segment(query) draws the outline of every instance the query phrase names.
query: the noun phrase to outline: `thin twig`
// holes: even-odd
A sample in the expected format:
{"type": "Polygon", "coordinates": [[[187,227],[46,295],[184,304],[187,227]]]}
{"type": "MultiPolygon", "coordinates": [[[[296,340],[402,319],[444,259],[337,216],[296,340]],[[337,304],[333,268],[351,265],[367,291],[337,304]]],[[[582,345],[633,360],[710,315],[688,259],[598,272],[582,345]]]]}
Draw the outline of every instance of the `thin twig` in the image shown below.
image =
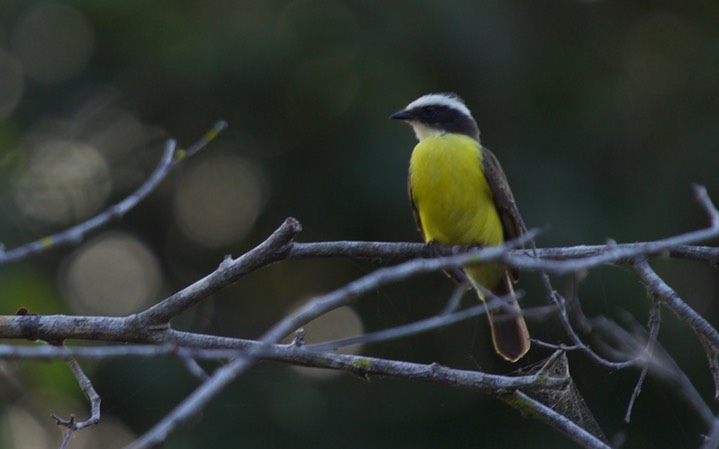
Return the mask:
{"type": "MultiPolygon", "coordinates": [[[[681,369],[658,341],[655,341],[652,358],[643,357],[635,358],[636,366],[642,367],[648,366],[651,373],[667,383],[666,391],[676,392],[691,408],[695,410],[705,424],[710,427],[715,426],[715,420],[712,410],[705,402],[688,377],[681,369]]],[[[599,316],[592,321],[593,327],[607,337],[612,338],[619,349],[614,351],[617,358],[625,358],[646,351],[646,343],[649,339],[647,332],[641,325],[637,324],[632,329],[633,333],[629,333],[615,322],[599,316]]],[[[603,350],[611,351],[608,347],[603,350]]]]}
{"type": "Polygon", "coordinates": [[[699,314],[682,300],[676,292],[660,277],[656,273],[649,265],[645,257],[637,260],[634,265],[635,269],[647,288],[652,294],[657,296],[660,300],[694,331],[704,344],[706,355],[708,359],[715,385],[715,397],[719,397],[719,372],[716,371],[713,361],[719,351],[719,332],[699,314]]]}
{"type": "Polygon", "coordinates": [[[515,391],[510,394],[497,396],[498,398],[520,411],[524,416],[539,420],[546,423],[556,430],[561,432],[585,448],[592,449],[611,449],[609,446],[587,431],[566,417],[527,395],[521,391],[515,391]]]}
{"type": "Polygon", "coordinates": [[[447,303],[443,310],[438,315],[443,315],[450,314],[454,312],[459,309],[461,301],[467,291],[467,289],[462,285],[457,285],[454,290],[447,303]]]}
{"type": "MultiPolygon", "coordinates": [[[[72,438],[74,434],[75,429],[71,426],[69,426],[61,444],[58,449],[67,449],[72,438]]],[[[58,425],[64,425],[64,423],[61,423],[60,419],[55,416],[52,417],[56,420],[58,425]]]]}
{"type": "Polygon", "coordinates": [[[70,440],[75,432],[89,426],[97,424],[101,417],[101,399],[94,388],[91,381],[84,372],[74,357],[70,356],[66,356],[65,358],[84,395],[90,402],[91,415],[86,421],[77,421],[75,415],[71,415],[69,419],[64,419],[55,414],[51,414],[57,425],[63,426],[67,428],[66,434],[60,447],[62,449],[67,448],[70,440]]]}
{"type": "MultiPolygon", "coordinates": [[[[362,335],[325,342],[305,345],[307,348],[316,351],[325,351],[336,350],[344,347],[390,341],[395,339],[402,338],[443,327],[481,315],[485,314],[487,309],[491,310],[498,307],[502,307],[502,304],[497,303],[486,305],[482,304],[449,314],[438,315],[422,320],[362,335]]],[[[555,311],[554,306],[542,306],[544,307],[526,308],[521,310],[523,316],[549,315],[555,311]]]]}
{"type": "MultiPolygon", "coordinates": [[[[171,170],[180,159],[174,159],[176,143],[172,138],[166,142],[162,156],[158,165],[149,177],[137,190],[121,201],[107,208],[95,216],[66,230],[42,238],[7,251],[0,251],[0,266],[8,264],[60,246],[75,245],[82,241],[85,235],[103,226],[109,222],[122,216],[144,199],[165,179],[171,170]]],[[[192,152],[187,154],[195,154],[213,139],[226,127],[226,123],[221,121],[216,123],[210,131],[191,147],[192,152]]]]}
{"type": "Polygon", "coordinates": [[[189,286],[181,290],[146,310],[134,316],[138,326],[154,326],[163,327],[167,325],[171,319],[204,300],[212,294],[230,285],[243,276],[251,272],[284,258],[291,245],[293,239],[302,229],[301,224],[295,219],[290,217],[269,237],[259,245],[236,259],[227,256],[217,270],[189,286]]]}
{"type": "MultiPolygon", "coordinates": [[[[652,295],[651,300],[651,306],[649,316],[649,334],[647,343],[643,350],[643,356],[649,359],[653,357],[653,352],[657,341],[661,320],[661,311],[660,302],[657,297],[652,295]]],[[[629,401],[625,415],[624,420],[628,424],[631,420],[631,416],[634,405],[639,395],[649,369],[648,362],[642,369],[638,380],[629,401]]]]}
{"type": "Polygon", "coordinates": [[[228,127],[227,121],[221,120],[215,123],[210,130],[209,130],[195,143],[185,150],[185,157],[190,157],[202,150],[211,142],[223,131],[228,127]]]}
{"type": "Polygon", "coordinates": [[[714,423],[705,439],[705,440],[700,449],[715,449],[719,448],[719,416],[716,416],[714,422],[714,423]]]}
{"type": "Polygon", "coordinates": [[[168,140],[161,159],[157,167],[148,179],[134,192],[120,202],[109,207],[94,217],[68,229],[42,238],[36,241],[28,243],[14,249],[0,253],[0,265],[8,264],[56,247],[67,245],[74,245],[80,242],[86,234],[100,227],[117,218],[136,205],[158,186],[170,171],[176,144],[175,140],[168,140]]]}
{"type": "Polygon", "coordinates": [[[605,251],[596,255],[584,257],[576,260],[553,260],[527,258],[523,260],[508,253],[502,258],[502,262],[509,266],[521,268],[528,270],[537,270],[560,275],[581,272],[598,266],[621,261],[630,261],[634,258],[666,252],[678,246],[697,243],[719,237],[719,212],[710,199],[706,190],[703,186],[694,185],[695,198],[707,213],[711,225],[706,228],[681,234],[663,239],[622,247],[615,244],[608,245],[605,251]]]}
{"type": "Polygon", "coordinates": [[[210,377],[207,373],[199,364],[195,358],[190,355],[185,351],[178,348],[175,352],[176,357],[182,362],[190,374],[197,379],[202,382],[206,381],[210,377]]]}

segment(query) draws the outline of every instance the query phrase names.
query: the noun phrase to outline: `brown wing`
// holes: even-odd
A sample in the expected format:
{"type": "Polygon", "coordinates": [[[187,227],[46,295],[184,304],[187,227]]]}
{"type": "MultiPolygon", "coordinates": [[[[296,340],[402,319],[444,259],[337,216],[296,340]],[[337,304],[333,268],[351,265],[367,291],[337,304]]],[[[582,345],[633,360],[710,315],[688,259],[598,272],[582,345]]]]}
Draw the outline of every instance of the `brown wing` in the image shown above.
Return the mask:
{"type": "Polygon", "coordinates": [[[418,230],[422,237],[423,241],[426,241],[420,218],[419,211],[414,201],[412,191],[412,187],[408,177],[407,188],[413,215],[416,226],[418,230]]]}
{"type": "MultiPolygon", "coordinates": [[[[522,235],[526,232],[526,228],[519,212],[508,182],[505,174],[494,154],[486,148],[482,146],[483,160],[482,158],[483,171],[491,190],[495,206],[502,222],[504,232],[505,240],[513,239],[522,235]]],[[[516,272],[511,275],[516,282],[517,276],[516,272]]]]}

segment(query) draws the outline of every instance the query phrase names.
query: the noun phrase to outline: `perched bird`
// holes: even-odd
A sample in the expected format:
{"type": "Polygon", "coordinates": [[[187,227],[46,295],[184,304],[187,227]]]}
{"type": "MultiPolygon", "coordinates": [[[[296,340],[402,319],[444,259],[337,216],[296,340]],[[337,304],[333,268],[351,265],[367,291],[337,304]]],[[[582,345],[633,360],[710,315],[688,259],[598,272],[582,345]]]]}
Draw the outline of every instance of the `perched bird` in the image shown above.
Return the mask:
{"type": "MultiPolygon", "coordinates": [[[[393,114],[390,118],[404,121],[411,125],[419,142],[412,152],[409,169],[409,194],[417,226],[426,243],[496,246],[523,233],[524,228],[504,172],[495,156],[480,144],[478,127],[468,108],[460,97],[451,93],[432,93],[419,98],[400,111],[393,114]]],[[[463,275],[497,295],[511,298],[505,306],[487,312],[495,351],[506,360],[515,362],[525,355],[530,346],[526,324],[514,295],[513,284],[517,275],[499,263],[465,266],[463,275]]],[[[486,303],[486,296],[480,289],[476,289],[480,299],[486,303]]]]}

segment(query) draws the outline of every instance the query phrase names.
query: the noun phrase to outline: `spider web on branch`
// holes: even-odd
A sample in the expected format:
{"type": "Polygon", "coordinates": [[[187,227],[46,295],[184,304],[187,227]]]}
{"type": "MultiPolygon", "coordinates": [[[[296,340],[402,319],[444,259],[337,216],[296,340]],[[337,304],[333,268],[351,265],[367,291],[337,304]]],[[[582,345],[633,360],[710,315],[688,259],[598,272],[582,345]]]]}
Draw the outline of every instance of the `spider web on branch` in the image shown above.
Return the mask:
{"type": "Polygon", "coordinates": [[[604,433],[583,399],[570,374],[568,360],[564,351],[559,351],[544,361],[518,370],[520,374],[535,374],[541,371],[546,375],[552,377],[558,377],[567,379],[566,383],[562,388],[534,389],[523,393],[540,402],[573,422],[603,442],[609,443],[604,433]]]}

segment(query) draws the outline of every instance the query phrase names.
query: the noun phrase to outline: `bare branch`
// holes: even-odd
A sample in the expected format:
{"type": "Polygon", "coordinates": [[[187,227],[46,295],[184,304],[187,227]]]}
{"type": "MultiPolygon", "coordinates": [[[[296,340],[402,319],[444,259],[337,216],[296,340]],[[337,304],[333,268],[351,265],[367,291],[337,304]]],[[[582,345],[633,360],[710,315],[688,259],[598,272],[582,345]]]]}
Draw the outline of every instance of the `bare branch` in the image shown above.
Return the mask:
{"type": "MultiPolygon", "coordinates": [[[[719,237],[719,212],[714,205],[704,187],[694,185],[695,198],[704,209],[708,216],[711,225],[707,228],[654,241],[625,244],[609,243],[605,245],[586,245],[558,248],[534,248],[526,250],[507,251],[501,259],[506,264],[517,269],[535,270],[559,274],[578,273],[601,265],[617,263],[631,263],[636,257],[660,254],[666,254],[673,257],[706,261],[719,267],[719,247],[691,246],[696,243],[719,237]]],[[[462,245],[437,245],[430,251],[426,245],[418,243],[338,241],[334,242],[295,243],[287,255],[288,258],[344,257],[363,258],[404,259],[416,257],[448,256],[466,252],[469,248],[462,245]]],[[[525,238],[524,242],[531,241],[538,232],[531,230],[529,238],[525,238]]]]}
{"type": "Polygon", "coordinates": [[[228,127],[227,121],[221,120],[215,123],[210,130],[209,130],[196,142],[186,150],[184,156],[185,158],[193,156],[197,153],[201,151],[219,135],[223,131],[228,127]]]}
{"type": "Polygon", "coordinates": [[[719,332],[713,327],[700,315],[682,300],[676,292],[667,284],[656,273],[649,265],[645,258],[641,258],[636,261],[634,265],[639,276],[642,280],[649,291],[658,298],[683,321],[688,324],[704,344],[706,353],[715,383],[715,397],[719,397],[719,373],[716,369],[716,365],[715,361],[719,353],[719,332]]]}
{"type": "Polygon", "coordinates": [[[585,448],[596,449],[611,449],[609,446],[587,431],[566,417],[556,412],[545,405],[522,392],[517,390],[508,395],[497,396],[502,400],[518,410],[525,416],[542,421],[557,430],[564,434],[585,448]]]}
{"type": "MultiPolygon", "coordinates": [[[[308,322],[329,311],[352,302],[363,294],[378,287],[419,274],[462,266],[474,262],[489,260],[494,260],[502,255],[511,245],[522,244],[520,239],[498,247],[488,247],[466,254],[435,259],[424,259],[414,260],[395,266],[378,270],[326,295],[321,296],[311,301],[279,322],[263,335],[259,340],[262,345],[260,349],[264,350],[267,344],[276,342],[308,322]]],[[[165,441],[169,435],[186,422],[254,362],[258,349],[252,348],[244,356],[236,358],[228,364],[217,369],[208,380],[201,385],[182,402],[151,429],[126,449],[137,449],[153,447],[165,441]]],[[[283,250],[297,232],[288,232],[287,240],[282,246],[283,250]]],[[[527,234],[523,238],[532,238],[531,234],[527,234]]],[[[175,315],[170,314],[168,319],[175,315]]]]}
{"type": "MultiPolygon", "coordinates": [[[[397,242],[347,241],[327,241],[325,242],[296,242],[288,254],[288,259],[323,258],[345,257],[363,259],[390,260],[405,260],[420,257],[428,258],[440,255],[447,256],[466,252],[471,248],[464,245],[438,245],[430,251],[424,243],[397,242]]],[[[602,245],[580,245],[554,248],[516,249],[507,252],[513,261],[520,264],[517,268],[537,268],[534,264],[530,267],[523,267],[521,263],[523,256],[542,260],[561,261],[580,259],[602,255],[610,249],[617,250],[620,254],[616,254],[606,263],[630,263],[634,256],[625,257],[621,254],[633,254],[637,252],[643,255],[660,254],[675,258],[703,261],[719,266],[719,247],[688,245],[679,245],[663,251],[647,252],[646,244],[651,242],[640,242],[638,243],[614,243],[602,245]]]]}
{"type": "MultiPolygon", "coordinates": [[[[69,419],[64,419],[55,414],[51,415],[55,420],[57,425],[63,426],[67,428],[67,432],[60,447],[62,449],[67,447],[74,432],[98,423],[101,416],[101,399],[94,388],[91,381],[84,372],[74,357],[70,356],[66,356],[65,358],[83,393],[90,402],[91,406],[91,415],[86,421],[77,421],[74,415],[71,415],[69,419]]],[[[61,345],[50,347],[63,347],[61,345]]]]}
{"type": "Polygon", "coordinates": [[[0,266],[28,257],[55,247],[67,245],[74,245],[80,242],[86,234],[121,216],[125,212],[136,205],[158,186],[170,171],[176,144],[175,140],[168,140],[160,162],[155,170],[145,183],[133,193],[122,201],[109,207],[99,214],[88,220],[61,232],[54,234],[26,244],[11,250],[0,253],[0,266]]]}
{"type": "Polygon", "coordinates": [[[709,240],[719,236],[719,213],[709,198],[705,188],[700,186],[695,186],[695,197],[705,210],[710,220],[710,226],[706,228],[655,241],[622,246],[614,244],[606,245],[604,251],[595,255],[582,257],[574,260],[552,260],[517,257],[508,253],[501,259],[505,264],[517,268],[542,271],[560,275],[580,272],[605,264],[631,261],[637,257],[663,253],[681,245],[687,245],[709,240]]]}
{"type": "MultiPolygon", "coordinates": [[[[166,142],[162,157],[158,165],[149,177],[137,190],[121,201],[109,207],[97,215],[68,229],[26,244],[8,251],[0,251],[0,266],[17,261],[59,246],[74,245],[82,241],[85,235],[122,216],[150,194],[166,177],[179,160],[174,158],[176,146],[176,142],[171,139],[166,142]]],[[[210,131],[191,147],[192,151],[186,154],[191,155],[196,153],[217,136],[226,126],[226,122],[217,122],[210,131]]]]}
{"type": "Polygon", "coordinates": [[[11,316],[0,316],[0,337],[5,338],[52,341],[61,341],[71,339],[103,341],[147,342],[149,330],[131,326],[131,321],[126,317],[97,317],[54,315],[13,315],[11,316]]]}
{"type": "MultiPolygon", "coordinates": [[[[637,367],[648,367],[653,374],[668,383],[668,391],[674,391],[693,408],[708,427],[716,425],[713,412],[693,385],[687,376],[679,367],[670,355],[664,349],[658,341],[654,345],[654,350],[651,357],[643,357],[635,358],[637,367]]],[[[639,354],[647,354],[646,350],[648,337],[645,329],[639,325],[633,326],[632,333],[628,332],[616,323],[603,317],[593,318],[593,326],[600,331],[607,337],[613,339],[619,349],[614,349],[615,357],[622,359],[639,354]]],[[[613,352],[608,346],[602,349],[609,352],[613,352]]]]}
{"type": "MultiPolygon", "coordinates": [[[[649,336],[648,341],[643,350],[643,356],[648,359],[652,358],[655,345],[657,341],[661,320],[661,309],[659,299],[652,295],[651,307],[649,317],[649,336]]],[[[649,369],[649,364],[645,364],[642,370],[629,402],[625,415],[624,420],[628,424],[631,420],[631,416],[634,404],[640,393],[643,384],[649,369]]]]}
{"type": "Polygon", "coordinates": [[[487,374],[478,371],[460,370],[442,366],[438,364],[423,364],[356,355],[315,351],[292,345],[254,343],[254,347],[250,349],[225,349],[179,348],[174,345],[131,345],[76,347],[37,346],[13,347],[6,345],[0,345],[0,357],[42,360],[72,357],[88,359],[105,359],[125,357],[154,358],[161,356],[173,357],[179,354],[183,357],[204,360],[234,359],[251,353],[257,358],[314,367],[355,372],[361,374],[397,377],[467,388],[488,394],[520,388],[527,389],[549,389],[565,385],[567,379],[563,377],[550,376],[544,373],[522,376],[507,376],[487,374]]]}
{"type": "Polygon", "coordinates": [[[167,326],[170,320],[208,297],[212,294],[233,283],[246,274],[285,258],[285,255],[291,246],[292,240],[302,229],[301,224],[295,219],[290,217],[267,239],[262,243],[236,259],[227,256],[217,269],[212,273],[135,316],[136,321],[146,326],[162,327],[167,326]]]}
{"type": "Polygon", "coordinates": [[[177,358],[180,359],[192,376],[202,382],[206,381],[210,377],[207,373],[199,364],[195,358],[178,349],[175,353],[177,358]]]}
{"type": "MultiPolygon", "coordinates": [[[[708,214],[711,227],[652,242],[559,248],[520,250],[515,248],[533,239],[536,230],[500,247],[470,248],[459,246],[446,246],[429,249],[423,244],[380,242],[343,242],[297,243],[293,241],[302,228],[297,220],[289,218],[261,244],[236,259],[228,256],[214,272],[140,313],[126,317],[10,316],[0,317],[0,337],[37,339],[51,341],[70,339],[117,341],[143,344],[79,348],[0,345],[0,358],[63,358],[79,370],[78,381],[92,405],[92,417],[83,423],[57,418],[58,423],[68,427],[67,442],[74,431],[96,422],[99,417],[99,398],[74,358],[153,357],[160,355],[177,358],[202,384],[151,429],[128,447],[133,449],[154,447],[161,444],[258,359],[263,359],[356,373],[418,380],[465,388],[497,397],[530,416],[537,417],[586,447],[608,447],[580,425],[533,398],[533,390],[560,390],[572,380],[569,376],[543,371],[530,376],[496,376],[479,372],[458,370],[434,364],[424,365],[400,361],[317,351],[334,349],[351,344],[385,341],[448,325],[485,312],[482,305],[457,311],[461,290],[439,315],[417,322],[350,339],[313,345],[296,344],[282,345],[276,343],[314,319],[340,306],[351,304],[367,293],[383,286],[429,272],[459,268],[476,263],[499,261],[518,269],[540,271],[550,306],[524,311],[530,313],[556,312],[569,338],[569,345],[552,346],[540,341],[536,345],[582,351],[598,364],[612,370],[634,366],[643,368],[627,409],[628,418],[647,374],[660,373],[682,387],[689,381],[679,369],[659,362],[657,337],[659,326],[658,302],[654,302],[646,342],[636,341],[632,351],[615,351],[619,361],[606,360],[582,341],[571,321],[567,301],[553,289],[548,274],[573,274],[577,280],[584,271],[605,264],[632,264],[653,298],[657,298],[691,326],[705,345],[714,379],[719,379],[719,333],[683,302],[649,266],[645,257],[656,254],[701,260],[716,264],[719,259],[717,248],[689,246],[719,235],[719,214],[702,187],[696,189],[697,198],[708,214]],[[401,260],[418,256],[422,258],[379,269],[336,290],[315,298],[271,328],[257,341],[175,331],[169,326],[172,319],[247,274],[281,260],[314,257],[357,257],[401,260]],[[229,359],[229,363],[218,368],[209,376],[197,361],[229,359]]],[[[176,162],[173,142],[169,142],[154,183],[147,182],[131,196],[96,217],[106,222],[132,208],[156,186],[176,162]]],[[[716,431],[716,420],[702,401],[687,392],[687,397],[709,425],[712,432],[716,431]]],[[[90,220],[66,232],[78,239],[99,225],[90,220]]],[[[209,133],[183,155],[192,155],[213,138],[220,127],[209,133]]],[[[500,298],[492,301],[500,308],[504,301],[500,298]]],[[[578,299],[572,296],[572,304],[579,308],[578,299]]]]}

